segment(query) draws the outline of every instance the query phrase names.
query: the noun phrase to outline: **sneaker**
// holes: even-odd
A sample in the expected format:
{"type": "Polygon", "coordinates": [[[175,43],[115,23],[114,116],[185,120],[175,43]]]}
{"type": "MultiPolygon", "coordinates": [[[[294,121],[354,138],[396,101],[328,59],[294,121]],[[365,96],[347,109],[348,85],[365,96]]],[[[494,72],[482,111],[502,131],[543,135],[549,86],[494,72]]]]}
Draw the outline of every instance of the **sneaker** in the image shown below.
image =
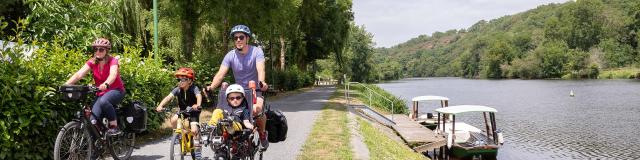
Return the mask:
{"type": "Polygon", "coordinates": [[[260,150],[262,151],[266,151],[269,145],[269,143],[267,139],[268,134],[266,132],[262,134],[260,134],[260,143],[261,145],[260,150]]]}
{"type": "Polygon", "coordinates": [[[195,159],[199,160],[202,159],[202,155],[200,151],[195,151],[195,159]]]}
{"type": "Polygon", "coordinates": [[[122,133],[118,128],[112,128],[108,130],[107,133],[108,135],[112,136],[116,136],[122,133]]]}

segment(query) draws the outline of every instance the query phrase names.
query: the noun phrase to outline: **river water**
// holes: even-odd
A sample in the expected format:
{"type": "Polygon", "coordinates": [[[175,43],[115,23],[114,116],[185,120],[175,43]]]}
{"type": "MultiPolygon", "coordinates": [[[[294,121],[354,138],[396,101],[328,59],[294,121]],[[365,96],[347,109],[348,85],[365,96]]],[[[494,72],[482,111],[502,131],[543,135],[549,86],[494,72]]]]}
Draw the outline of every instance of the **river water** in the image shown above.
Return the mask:
{"type": "MultiPolygon", "coordinates": [[[[411,97],[426,95],[438,95],[450,98],[449,105],[457,105],[468,104],[489,106],[498,110],[496,118],[498,128],[503,130],[506,143],[499,150],[498,159],[640,159],[640,80],[475,80],[456,78],[420,78],[418,79],[407,79],[378,84],[382,88],[405,100],[409,107],[411,97]],[[575,97],[568,96],[573,90],[575,97]]],[[[466,115],[456,116],[459,121],[468,121],[473,124],[481,124],[481,115],[466,115]]],[[[432,112],[437,107],[438,103],[433,102],[421,105],[420,112],[432,112]]],[[[481,129],[482,125],[474,125],[481,129]]]]}

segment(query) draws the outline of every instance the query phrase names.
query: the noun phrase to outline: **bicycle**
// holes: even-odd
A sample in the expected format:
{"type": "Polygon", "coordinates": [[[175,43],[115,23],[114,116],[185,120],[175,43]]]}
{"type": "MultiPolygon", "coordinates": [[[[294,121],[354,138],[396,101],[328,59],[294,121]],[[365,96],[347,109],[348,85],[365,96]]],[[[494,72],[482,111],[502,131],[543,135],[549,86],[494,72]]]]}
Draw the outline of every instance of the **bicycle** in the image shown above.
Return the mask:
{"type": "MultiPolygon", "coordinates": [[[[258,159],[262,160],[264,150],[259,150],[260,142],[256,124],[253,122],[255,129],[243,129],[242,132],[233,134],[228,130],[232,129],[234,121],[230,117],[230,113],[225,112],[224,111],[225,116],[221,120],[217,122],[216,127],[210,127],[208,137],[211,148],[214,152],[214,159],[255,159],[257,154],[258,159]]],[[[250,89],[245,89],[245,93],[249,92],[253,96],[246,96],[246,101],[250,104],[254,104],[255,94],[255,83],[250,83],[250,89]]],[[[263,111],[257,115],[251,118],[254,121],[265,113],[263,111]]]]}
{"type": "MultiPolygon", "coordinates": [[[[196,147],[195,147],[193,139],[195,135],[191,132],[190,125],[190,121],[186,117],[190,116],[191,112],[193,111],[192,107],[187,107],[186,109],[178,112],[179,117],[177,123],[176,127],[172,136],[171,146],[170,153],[171,157],[169,158],[172,160],[179,156],[181,160],[184,160],[184,155],[191,154],[192,159],[196,159],[195,151],[196,147]]],[[[199,124],[198,127],[202,129],[199,124]]],[[[169,109],[164,109],[167,111],[169,109]]]]}
{"type": "MultiPolygon", "coordinates": [[[[93,86],[73,85],[62,85],[59,90],[65,100],[79,103],[81,107],[80,111],[76,112],[76,117],[61,128],[56,138],[54,150],[54,160],[69,159],[96,159],[102,156],[107,149],[110,153],[114,160],[125,159],[129,159],[133,151],[135,140],[135,133],[129,132],[124,128],[126,124],[122,124],[125,122],[120,116],[117,120],[119,128],[123,133],[116,135],[111,135],[107,134],[108,127],[105,123],[106,118],[96,122],[96,124],[92,124],[90,120],[92,114],[91,106],[86,95],[92,94],[98,91],[98,88],[93,86]]],[[[124,115],[119,104],[116,110],[117,115],[124,115]]]]}

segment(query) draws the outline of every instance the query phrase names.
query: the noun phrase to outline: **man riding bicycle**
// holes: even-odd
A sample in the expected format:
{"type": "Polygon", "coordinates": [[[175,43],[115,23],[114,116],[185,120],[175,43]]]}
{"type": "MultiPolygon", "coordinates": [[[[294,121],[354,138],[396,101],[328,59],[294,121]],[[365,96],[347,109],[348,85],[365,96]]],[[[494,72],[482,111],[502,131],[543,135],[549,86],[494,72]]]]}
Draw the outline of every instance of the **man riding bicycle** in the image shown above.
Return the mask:
{"type": "MultiPolygon", "coordinates": [[[[201,155],[198,142],[200,137],[198,133],[199,131],[198,125],[199,123],[200,108],[202,100],[200,89],[194,84],[195,76],[193,69],[189,68],[181,68],[176,71],[174,75],[178,82],[178,86],[173,89],[159,104],[156,109],[157,112],[161,112],[164,110],[163,106],[170,102],[175,96],[178,100],[178,105],[181,111],[186,110],[188,106],[194,110],[189,114],[189,119],[191,131],[195,136],[194,140],[196,149],[196,158],[199,159],[201,155]]],[[[179,116],[179,111],[172,116],[171,120],[172,128],[176,127],[179,116]]]]}
{"type": "Polygon", "coordinates": [[[109,40],[102,38],[98,38],[91,45],[94,51],[94,55],[84,64],[82,68],[66,81],[65,85],[71,85],[80,80],[91,70],[95,84],[100,91],[96,92],[96,100],[92,107],[91,123],[95,124],[105,116],[109,121],[107,133],[111,135],[121,134],[118,128],[116,118],[116,112],[115,107],[122,102],[125,94],[125,88],[119,72],[119,63],[117,59],[109,55],[109,51],[111,47],[109,40]]]}
{"type": "MultiPolygon", "coordinates": [[[[229,36],[233,37],[235,48],[226,54],[218,71],[214,77],[210,86],[207,87],[208,90],[212,90],[216,88],[221,84],[224,77],[230,68],[232,69],[235,80],[235,82],[239,84],[244,88],[248,88],[249,81],[255,81],[260,83],[260,91],[266,91],[268,87],[267,83],[265,81],[265,63],[264,54],[261,48],[254,46],[248,44],[249,40],[251,37],[251,31],[246,25],[237,25],[232,28],[229,36]]],[[[268,146],[267,136],[265,132],[266,120],[266,116],[259,116],[256,120],[262,146],[262,150],[266,150],[268,146]]],[[[260,113],[263,111],[264,100],[261,92],[256,92],[256,104],[253,105],[252,110],[252,115],[265,115],[260,113]]]]}

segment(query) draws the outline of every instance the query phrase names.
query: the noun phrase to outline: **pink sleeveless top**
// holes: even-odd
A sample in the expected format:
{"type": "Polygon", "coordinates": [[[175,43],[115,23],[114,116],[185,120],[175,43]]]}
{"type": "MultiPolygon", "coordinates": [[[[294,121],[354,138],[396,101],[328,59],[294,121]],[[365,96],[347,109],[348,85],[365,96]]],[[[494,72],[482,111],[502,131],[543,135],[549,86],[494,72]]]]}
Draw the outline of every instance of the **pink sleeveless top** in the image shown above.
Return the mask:
{"type": "MultiPolygon", "coordinates": [[[[114,65],[118,66],[119,64],[118,59],[111,57],[109,57],[109,59],[107,63],[103,68],[101,71],[99,65],[94,63],[95,62],[91,59],[86,62],[86,63],[90,68],[92,70],[94,81],[96,86],[98,86],[104,83],[108,77],[110,72],[110,67],[114,65]]],[[[100,91],[96,93],[97,96],[101,96],[105,94],[107,92],[111,90],[116,90],[116,89],[124,92],[125,88],[124,89],[124,84],[121,79],[119,71],[118,72],[114,81],[111,85],[110,83],[108,89],[104,91],[100,91]]]]}

